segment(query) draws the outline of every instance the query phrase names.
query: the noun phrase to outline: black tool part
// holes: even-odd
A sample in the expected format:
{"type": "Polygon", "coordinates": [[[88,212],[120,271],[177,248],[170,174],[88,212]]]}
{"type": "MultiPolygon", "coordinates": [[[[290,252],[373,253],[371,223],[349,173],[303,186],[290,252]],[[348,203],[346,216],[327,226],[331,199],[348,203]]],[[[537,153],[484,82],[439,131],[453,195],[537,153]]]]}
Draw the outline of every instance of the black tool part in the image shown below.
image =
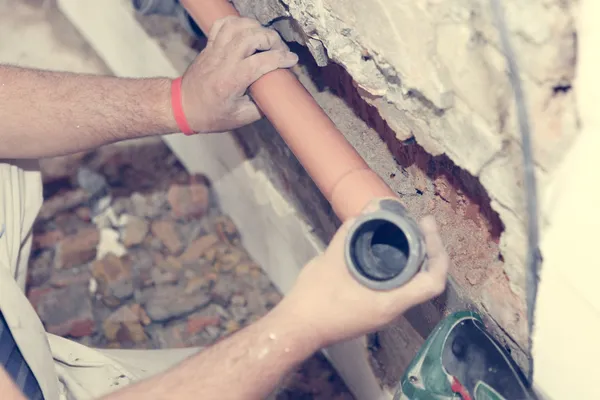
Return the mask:
{"type": "Polygon", "coordinates": [[[505,399],[525,400],[535,398],[522,372],[510,357],[505,353],[500,345],[488,334],[483,324],[474,319],[463,321],[456,325],[449,333],[442,351],[442,364],[448,374],[458,379],[471,395],[475,394],[477,385],[483,382],[490,387],[505,399]]]}

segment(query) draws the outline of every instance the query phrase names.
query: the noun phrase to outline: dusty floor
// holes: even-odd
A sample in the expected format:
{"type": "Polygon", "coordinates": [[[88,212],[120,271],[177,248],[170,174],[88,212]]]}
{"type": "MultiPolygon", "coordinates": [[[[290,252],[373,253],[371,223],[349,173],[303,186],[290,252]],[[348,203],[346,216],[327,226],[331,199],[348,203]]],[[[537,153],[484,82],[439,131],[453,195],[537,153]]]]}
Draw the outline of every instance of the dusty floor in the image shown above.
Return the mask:
{"type": "MultiPolygon", "coordinates": [[[[34,230],[34,253],[30,263],[28,294],[48,331],[96,347],[149,349],[197,346],[208,346],[256,320],[276,304],[282,298],[259,266],[250,259],[234,224],[220,209],[210,190],[210,184],[201,175],[189,176],[166,146],[159,140],[136,146],[109,146],[89,154],[43,161],[46,200],[34,230]]],[[[341,380],[321,355],[315,355],[293,372],[278,392],[277,399],[331,399],[352,398],[341,380]]]]}

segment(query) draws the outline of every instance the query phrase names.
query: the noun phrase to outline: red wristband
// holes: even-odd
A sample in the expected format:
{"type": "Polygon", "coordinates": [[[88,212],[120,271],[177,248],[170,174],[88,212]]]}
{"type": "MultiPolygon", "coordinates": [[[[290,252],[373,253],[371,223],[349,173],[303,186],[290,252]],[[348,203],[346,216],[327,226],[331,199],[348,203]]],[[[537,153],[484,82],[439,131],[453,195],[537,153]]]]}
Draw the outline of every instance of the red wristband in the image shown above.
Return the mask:
{"type": "Polygon", "coordinates": [[[177,124],[180,131],[186,135],[192,135],[196,133],[191,128],[189,125],[183,109],[182,100],[182,92],[181,88],[182,82],[182,77],[173,80],[171,87],[171,99],[173,114],[177,124]]]}

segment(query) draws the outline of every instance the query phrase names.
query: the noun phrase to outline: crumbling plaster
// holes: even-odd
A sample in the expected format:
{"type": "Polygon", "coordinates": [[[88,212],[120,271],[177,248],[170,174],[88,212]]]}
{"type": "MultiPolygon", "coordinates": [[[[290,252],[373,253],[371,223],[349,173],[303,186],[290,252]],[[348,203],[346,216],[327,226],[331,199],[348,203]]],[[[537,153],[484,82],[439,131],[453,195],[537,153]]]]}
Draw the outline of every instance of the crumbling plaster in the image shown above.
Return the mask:
{"type": "MultiPolygon", "coordinates": [[[[278,29],[285,38],[306,44],[320,66],[332,61],[343,66],[352,76],[364,99],[376,107],[401,141],[412,137],[432,155],[446,154],[455,164],[478,177],[490,196],[493,209],[498,212],[505,228],[500,241],[500,246],[513,292],[524,296],[525,218],[522,193],[520,140],[515,125],[512,93],[488,0],[262,0],[258,1],[232,0],[240,11],[278,29]]],[[[576,40],[575,19],[577,0],[503,0],[506,18],[520,67],[533,127],[538,178],[542,189],[578,133],[578,118],[572,86],[576,60],[576,40]]]]}

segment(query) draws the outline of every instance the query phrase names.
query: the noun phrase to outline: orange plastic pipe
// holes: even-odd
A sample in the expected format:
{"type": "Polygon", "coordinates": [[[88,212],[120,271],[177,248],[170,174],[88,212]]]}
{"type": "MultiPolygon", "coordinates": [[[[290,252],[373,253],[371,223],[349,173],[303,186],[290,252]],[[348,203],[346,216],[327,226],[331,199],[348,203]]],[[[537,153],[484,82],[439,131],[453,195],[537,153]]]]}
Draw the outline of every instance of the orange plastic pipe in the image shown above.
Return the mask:
{"type": "MultiPolygon", "coordinates": [[[[294,75],[289,70],[276,70],[265,75],[251,86],[250,93],[255,102],[279,133],[332,206],[338,217],[343,221],[358,214],[373,198],[395,196],[395,194],[365,162],[294,75]]],[[[214,22],[226,16],[239,15],[236,9],[226,0],[180,0],[182,4],[204,32],[208,34],[214,22]]]]}

